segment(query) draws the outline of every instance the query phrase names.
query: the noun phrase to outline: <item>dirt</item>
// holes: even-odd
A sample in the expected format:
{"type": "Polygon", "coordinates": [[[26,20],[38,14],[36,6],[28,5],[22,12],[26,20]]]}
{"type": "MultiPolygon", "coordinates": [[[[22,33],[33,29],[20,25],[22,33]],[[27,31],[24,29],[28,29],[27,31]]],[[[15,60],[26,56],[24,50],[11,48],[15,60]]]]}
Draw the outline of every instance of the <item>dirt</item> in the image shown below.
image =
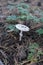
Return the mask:
{"type": "MultiPolygon", "coordinates": [[[[13,0],[1,0],[0,3],[0,58],[4,65],[39,65],[43,65],[43,60],[43,56],[41,57],[42,61],[41,61],[37,63],[33,63],[31,64],[31,62],[27,60],[28,52],[29,52],[28,47],[30,42],[33,43],[35,42],[39,44],[40,48],[43,49],[43,35],[40,35],[39,37],[38,33],[35,32],[36,29],[42,27],[42,23],[37,24],[34,26],[33,27],[32,22],[30,23],[26,23],[26,22],[22,24],[28,25],[26,26],[30,27],[31,30],[27,33],[24,33],[23,36],[21,43],[19,40],[19,34],[17,33],[16,35],[14,32],[10,33],[7,33],[5,29],[6,24],[5,21],[7,16],[13,14],[15,14],[15,10],[11,11],[10,10],[6,8],[9,3],[11,4],[12,3],[16,3],[17,4],[21,2],[23,0],[17,0],[19,1],[13,0]],[[32,28],[31,26],[32,24],[32,28]]],[[[40,4],[38,5],[36,4],[40,1],[38,0],[34,0],[28,1],[24,0],[27,4],[31,4],[29,5],[33,7],[39,6],[38,7],[43,10],[43,2],[42,4],[43,0],[39,0],[41,1],[41,6],[40,4]]],[[[2,64],[1,63],[1,65],[2,65],[2,64]]]]}

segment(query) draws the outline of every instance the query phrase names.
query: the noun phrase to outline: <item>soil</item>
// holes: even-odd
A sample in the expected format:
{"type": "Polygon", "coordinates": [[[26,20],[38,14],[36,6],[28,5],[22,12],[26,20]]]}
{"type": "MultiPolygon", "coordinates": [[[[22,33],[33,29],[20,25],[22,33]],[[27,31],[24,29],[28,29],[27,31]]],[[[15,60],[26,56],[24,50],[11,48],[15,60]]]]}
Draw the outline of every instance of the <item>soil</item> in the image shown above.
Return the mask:
{"type": "MultiPolygon", "coordinates": [[[[10,4],[13,3],[17,3],[17,4],[23,0],[17,0],[19,1],[15,0],[1,0],[0,3],[0,58],[4,65],[43,65],[43,56],[41,56],[41,61],[36,63],[30,63],[32,62],[27,60],[28,52],[29,52],[28,47],[30,42],[33,43],[35,42],[39,44],[40,48],[43,49],[43,34],[39,36],[38,33],[35,32],[35,30],[42,27],[43,25],[42,23],[39,23],[34,26],[33,27],[32,22],[30,23],[26,23],[26,22],[22,24],[28,25],[26,26],[30,27],[30,31],[26,33],[23,34],[23,36],[22,41],[19,41],[19,34],[17,33],[18,34],[13,33],[15,32],[7,33],[5,29],[6,24],[5,21],[7,16],[13,14],[15,14],[15,9],[13,13],[13,11],[9,11],[6,7],[10,2],[10,4]]],[[[36,6],[43,10],[43,0],[38,1],[40,0],[34,0],[36,1],[32,0],[31,1],[29,0],[24,0],[25,4],[26,3],[31,5],[29,6],[36,7],[36,6]],[[36,3],[36,4],[35,5],[35,3],[36,3]]],[[[1,63],[1,65],[2,65],[2,64],[1,63]]]]}

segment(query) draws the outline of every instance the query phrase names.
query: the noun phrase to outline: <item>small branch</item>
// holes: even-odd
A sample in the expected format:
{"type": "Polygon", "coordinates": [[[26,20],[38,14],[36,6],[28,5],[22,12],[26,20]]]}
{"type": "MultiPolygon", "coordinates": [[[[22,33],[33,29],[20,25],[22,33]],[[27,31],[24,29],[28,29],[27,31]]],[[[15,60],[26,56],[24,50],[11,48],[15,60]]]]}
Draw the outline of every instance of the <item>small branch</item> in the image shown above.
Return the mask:
{"type": "Polygon", "coordinates": [[[37,62],[30,62],[29,64],[29,60],[22,62],[21,65],[25,65],[26,64],[30,65],[34,63],[37,63],[43,61],[43,59],[37,62]]]}
{"type": "Polygon", "coordinates": [[[42,26],[43,26],[43,24],[41,23],[37,24],[37,25],[32,27],[31,29],[36,29],[42,26]]]}

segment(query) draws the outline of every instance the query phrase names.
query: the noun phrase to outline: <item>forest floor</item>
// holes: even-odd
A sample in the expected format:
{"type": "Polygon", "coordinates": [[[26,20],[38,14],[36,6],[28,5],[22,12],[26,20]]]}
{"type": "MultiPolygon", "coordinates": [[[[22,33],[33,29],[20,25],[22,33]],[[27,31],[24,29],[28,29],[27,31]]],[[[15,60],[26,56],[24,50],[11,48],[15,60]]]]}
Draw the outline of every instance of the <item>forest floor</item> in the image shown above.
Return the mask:
{"type": "MultiPolygon", "coordinates": [[[[13,32],[7,33],[6,29],[4,28],[9,24],[6,22],[6,18],[9,16],[17,14],[16,15],[18,15],[18,14],[21,15],[19,14],[17,8],[12,7],[13,5],[17,5],[21,3],[22,2],[26,4],[27,4],[31,7],[27,10],[31,11],[29,12],[32,13],[33,16],[37,16],[38,18],[43,17],[43,14],[39,15],[39,11],[38,13],[37,9],[40,9],[43,13],[43,0],[38,1],[40,0],[28,0],[26,3],[26,0],[23,0],[25,1],[23,2],[24,1],[22,0],[17,0],[19,1],[13,0],[1,0],[0,3],[0,62],[2,61],[2,64],[0,63],[1,65],[39,65],[43,65],[43,34],[42,34],[40,34],[40,35],[36,32],[34,32],[38,29],[42,28],[42,29],[43,30],[43,26],[43,22],[34,23],[32,20],[28,20],[30,21],[29,24],[27,20],[26,19],[24,23],[24,19],[22,22],[20,19],[15,21],[17,22],[15,23],[19,23],[27,25],[30,29],[30,31],[26,33],[27,32],[23,33],[23,37],[21,41],[19,41],[19,32],[13,32]],[[35,11],[36,8],[36,11],[37,12],[32,12],[35,11]],[[31,53],[30,51],[31,49],[31,53]]],[[[43,31],[42,30],[42,32],[43,33],[43,31]]]]}

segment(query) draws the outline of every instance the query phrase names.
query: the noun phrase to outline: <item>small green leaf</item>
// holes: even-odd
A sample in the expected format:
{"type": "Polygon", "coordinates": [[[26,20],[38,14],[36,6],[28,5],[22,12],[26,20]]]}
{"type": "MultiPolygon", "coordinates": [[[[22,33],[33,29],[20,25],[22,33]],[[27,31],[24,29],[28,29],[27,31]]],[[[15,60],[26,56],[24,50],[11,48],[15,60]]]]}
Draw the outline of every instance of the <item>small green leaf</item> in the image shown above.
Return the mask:
{"type": "Polygon", "coordinates": [[[41,17],[40,19],[39,17],[40,22],[43,22],[43,17],[41,17]]]}
{"type": "Polygon", "coordinates": [[[18,7],[26,8],[26,9],[30,7],[28,4],[24,3],[20,3],[17,5],[15,6],[18,7]]]}
{"type": "Polygon", "coordinates": [[[36,31],[39,35],[43,34],[43,29],[39,28],[41,29],[36,30],[36,31]]]}
{"type": "Polygon", "coordinates": [[[43,51],[42,50],[38,50],[38,55],[43,55],[43,51]]]}
{"type": "Polygon", "coordinates": [[[18,17],[20,20],[26,20],[26,16],[24,15],[22,15],[18,17]]]}
{"type": "Polygon", "coordinates": [[[16,6],[9,5],[6,7],[10,10],[14,9],[15,7],[16,6]]]}
{"type": "Polygon", "coordinates": [[[19,14],[20,12],[22,16],[22,14],[28,15],[27,14],[29,13],[28,10],[21,7],[18,7],[19,14]]]}
{"type": "Polygon", "coordinates": [[[31,61],[31,60],[33,57],[33,53],[30,53],[27,58],[27,59],[31,61]]]}
{"type": "Polygon", "coordinates": [[[36,50],[31,48],[30,51],[31,53],[35,53],[36,51],[36,50]]]}
{"type": "MultiPolygon", "coordinates": [[[[31,61],[33,57],[36,53],[36,49],[40,47],[39,46],[37,43],[30,43],[29,47],[29,51],[27,59],[29,59],[31,61]]],[[[34,60],[34,59],[33,58],[33,60],[34,60]]]]}
{"type": "Polygon", "coordinates": [[[16,25],[10,24],[7,26],[6,25],[6,30],[8,30],[10,32],[14,31],[19,32],[19,30],[14,26],[16,25]]]}
{"type": "Polygon", "coordinates": [[[34,44],[30,44],[29,48],[31,49],[35,49],[39,47],[40,46],[36,43],[32,43],[34,44]]]}
{"type": "Polygon", "coordinates": [[[8,21],[12,20],[16,20],[17,18],[17,16],[16,15],[12,15],[10,16],[9,16],[5,19],[8,21]]]}

